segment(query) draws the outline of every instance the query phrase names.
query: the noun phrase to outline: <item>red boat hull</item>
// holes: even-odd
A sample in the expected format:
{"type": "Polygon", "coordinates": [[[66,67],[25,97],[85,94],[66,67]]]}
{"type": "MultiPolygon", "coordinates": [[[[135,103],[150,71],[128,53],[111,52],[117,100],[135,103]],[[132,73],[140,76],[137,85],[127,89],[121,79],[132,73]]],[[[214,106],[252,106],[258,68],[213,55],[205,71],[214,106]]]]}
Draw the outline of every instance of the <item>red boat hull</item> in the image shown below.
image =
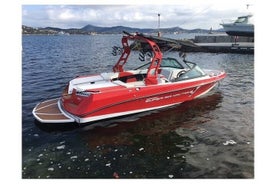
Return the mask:
{"type": "Polygon", "coordinates": [[[214,87],[217,82],[225,76],[225,73],[220,76],[213,77],[203,80],[198,80],[191,82],[181,82],[158,85],[128,88],[121,86],[102,89],[101,93],[92,94],[88,97],[79,96],[73,93],[68,99],[68,96],[62,99],[62,109],[75,119],[77,123],[82,123],[131,114],[170,106],[194,99],[206,93],[214,87]]]}

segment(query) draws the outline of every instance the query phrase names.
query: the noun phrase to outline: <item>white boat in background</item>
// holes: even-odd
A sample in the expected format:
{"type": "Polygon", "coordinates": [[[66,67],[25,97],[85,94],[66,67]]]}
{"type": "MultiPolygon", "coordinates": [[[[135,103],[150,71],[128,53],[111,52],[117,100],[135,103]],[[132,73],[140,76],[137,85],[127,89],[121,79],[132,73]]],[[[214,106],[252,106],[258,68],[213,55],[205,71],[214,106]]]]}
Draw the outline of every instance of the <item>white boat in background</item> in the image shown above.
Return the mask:
{"type": "Polygon", "coordinates": [[[221,24],[223,27],[226,33],[231,36],[243,36],[254,37],[254,28],[253,15],[249,14],[251,15],[242,16],[238,17],[234,22],[228,23],[224,23],[224,22],[221,24]]]}

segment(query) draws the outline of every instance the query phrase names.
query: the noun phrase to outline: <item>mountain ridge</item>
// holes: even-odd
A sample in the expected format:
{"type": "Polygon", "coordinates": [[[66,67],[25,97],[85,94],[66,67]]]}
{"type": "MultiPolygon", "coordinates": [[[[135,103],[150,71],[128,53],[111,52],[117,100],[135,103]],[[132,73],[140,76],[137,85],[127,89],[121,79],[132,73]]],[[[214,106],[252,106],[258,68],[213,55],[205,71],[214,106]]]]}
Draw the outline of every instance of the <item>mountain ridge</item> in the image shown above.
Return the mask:
{"type": "MultiPolygon", "coordinates": [[[[163,28],[158,29],[146,28],[137,28],[122,26],[102,27],[89,24],[81,28],[69,28],[65,29],[56,27],[52,27],[38,28],[22,25],[22,34],[74,34],[82,34],[86,35],[97,34],[118,34],[122,33],[122,31],[130,32],[131,33],[135,32],[144,33],[157,33],[159,30],[163,33],[206,33],[210,32],[210,30],[197,28],[199,29],[184,29],[179,27],[163,28]]],[[[212,30],[214,31],[218,31],[220,32],[222,30],[212,30]]]]}

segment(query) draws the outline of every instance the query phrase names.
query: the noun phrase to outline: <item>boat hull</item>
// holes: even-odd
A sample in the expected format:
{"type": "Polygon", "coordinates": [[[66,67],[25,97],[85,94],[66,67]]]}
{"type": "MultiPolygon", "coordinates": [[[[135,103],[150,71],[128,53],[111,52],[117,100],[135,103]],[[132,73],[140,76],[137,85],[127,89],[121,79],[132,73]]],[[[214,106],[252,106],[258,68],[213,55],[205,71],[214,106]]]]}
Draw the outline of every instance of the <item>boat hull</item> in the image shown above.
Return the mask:
{"type": "Polygon", "coordinates": [[[147,95],[139,97],[137,94],[133,94],[134,97],[130,99],[126,99],[122,101],[114,101],[114,103],[108,104],[99,108],[95,108],[89,112],[78,116],[77,121],[79,123],[84,123],[99,120],[116,117],[120,116],[133,114],[147,111],[159,109],[179,104],[193,99],[199,97],[203,95],[209,91],[214,87],[216,83],[211,83],[199,87],[195,87],[178,90],[169,91],[164,93],[158,93],[154,95],[147,95]]]}
{"type": "Polygon", "coordinates": [[[231,23],[227,24],[221,24],[223,27],[226,33],[231,36],[241,36],[254,37],[254,26],[251,24],[240,24],[231,23]]]}

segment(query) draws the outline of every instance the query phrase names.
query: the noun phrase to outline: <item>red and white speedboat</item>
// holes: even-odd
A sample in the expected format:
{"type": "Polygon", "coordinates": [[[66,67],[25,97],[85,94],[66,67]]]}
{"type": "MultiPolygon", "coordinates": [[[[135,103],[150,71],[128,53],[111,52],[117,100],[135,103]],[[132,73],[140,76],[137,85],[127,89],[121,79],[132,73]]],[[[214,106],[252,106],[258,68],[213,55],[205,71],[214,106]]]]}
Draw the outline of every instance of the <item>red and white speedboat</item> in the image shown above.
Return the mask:
{"type": "Polygon", "coordinates": [[[70,81],[64,90],[60,98],[48,100],[37,104],[33,111],[33,115],[39,122],[46,123],[63,123],[70,122],[85,123],[115,117],[137,113],[171,106],[200,97],[208,92],[222,79],[226,76],[225,71],[214,71],[201,69],[194,63],[186,61],[180,62],[173,58],[164,58],[160,49],[152,38],[138,34],[134,35],[128,34],[122,38],[123,51],[118,61],[113,68],[113,72],[103,73],[93,75],[77,77],[70,81]],[[131,52],[138,52],[132,50],[129,43],[133,41],[141,43],[140,45],[147,45],[147,49],[150,49],[152,54],[147,63],[133,70],[124,70],[124,66],[128,60],[129,56],[131,52]]]}

